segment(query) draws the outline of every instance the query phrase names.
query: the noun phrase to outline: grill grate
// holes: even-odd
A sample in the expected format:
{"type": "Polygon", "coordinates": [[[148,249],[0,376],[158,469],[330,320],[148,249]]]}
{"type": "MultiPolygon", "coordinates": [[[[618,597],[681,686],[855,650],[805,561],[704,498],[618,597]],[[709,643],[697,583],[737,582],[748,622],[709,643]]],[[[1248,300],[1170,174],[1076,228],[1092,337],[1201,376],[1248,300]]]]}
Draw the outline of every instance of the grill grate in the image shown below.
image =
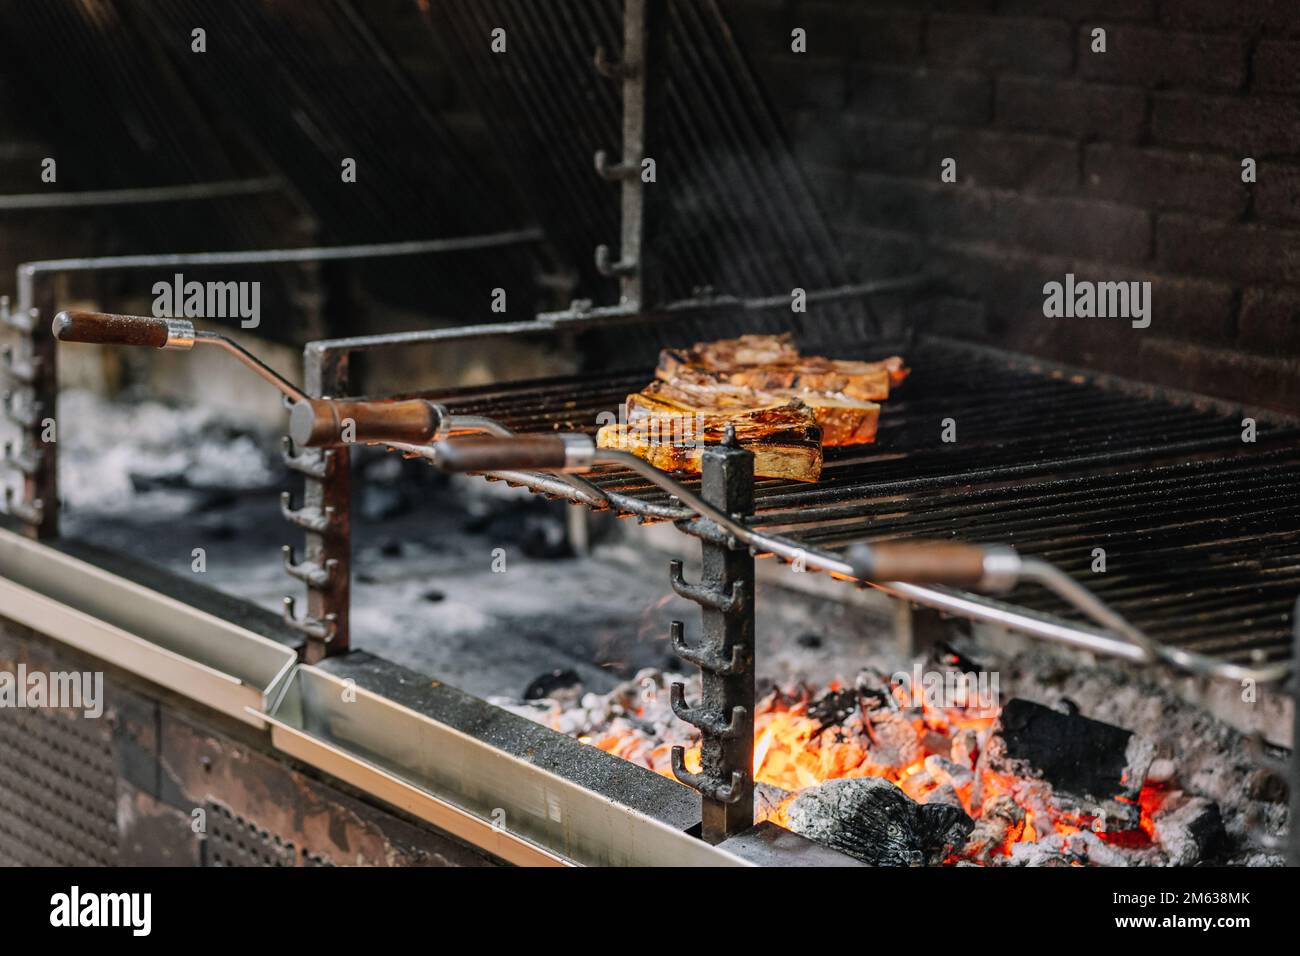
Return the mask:
{"type": "MultiPolygon", "coordinates": [[[[1300,586],[1300,428],[1260,420],[1255,443],[1242,441],[1242,416],[1204,402],[1140,393],[1092,378],[938,340],[925,340],[906,353],[915,372],[885,405],[876,445],[827,451],[823,479],[815,485],[763,480],[757,484],[755,525],[833,551],[855,542],[923,537],[1006,544],[1056,563],[1161,642],[1239,662],[1289,656],[1291,605],[1300,586]],[[956,442],[941,441],[944,419],[955,422],[956,442]],[[1094,574],[1095,548],[1105,549],[1106,571],[1094,574]]],[[[645,385],[649,371],[622,372],[430,394],[456,413],[487,415],[518,431],[595,430],[599,413],[615,412],[627,393],[645,385]]],[[[609,471],[594,477],[594,484],[648,503],[669,505],[668,495],[628,471],[609,471]]],[[[1048,594],[1028,588],[1013,593],[1007,601],[1036,612],[1080,620],[1048,594]]]]}

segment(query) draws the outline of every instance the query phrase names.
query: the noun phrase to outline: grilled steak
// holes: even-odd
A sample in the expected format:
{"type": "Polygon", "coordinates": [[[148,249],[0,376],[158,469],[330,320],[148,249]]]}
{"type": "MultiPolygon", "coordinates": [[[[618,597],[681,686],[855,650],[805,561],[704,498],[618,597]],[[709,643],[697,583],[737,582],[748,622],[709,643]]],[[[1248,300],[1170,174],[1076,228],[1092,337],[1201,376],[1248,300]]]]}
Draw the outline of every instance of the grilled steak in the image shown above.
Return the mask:
{"type": "Polygon", "coordinates": [[[733,425],[741,445],[755,454],[755,475],[815,482],[822,466],[821,434],[812,411],[798,400],[766,395],[741,387],[715,383],[703,385],[654,381],[641,392],[627,396],[627,424],[608,425],[598,431],[597,445],[629,451],[665,470],[699,472],[702,446],[722,440],[727,424],[733,425]]]}
{"type": "MultiPolygon", "coordinates": [[[[756,424],[748,429],[737,427],[736,432],[742,446],[754,453],[754,476],[793,481],[816,481],[822,474],[822,442],[818,441],[816,429],[777,431],[756,424]]],[[[700,441],[666,441],[651,421],[643,420],[639,423],[605,425],[595,436],[595,443],[605,449],[627,451],[665,471],[681,471],[698,473],[704,448],[722,440],[722,432],[710,432],[700,441]]]]}
{"type": "Polygon", "coordinates": [[[837,394],[789,389],[761,390],[686,374],[681,378],[670,381],[655,380],[639,393],[627,396],[628,421],[635,421],[643,415],[677,413],[694,414],[702,412],[732,416],[746,410],[758,410],[779,405],[801,404],[810,409],[821,432],[821,442],[824,447],[864,444],[874,440],[880,409],[879,405],[837,394]]]}
{"type": "Polygon", "coordinates": [[[790,333],[779,335],[745,335],[738,338],[698,344],[687,349],[665,349],[661,351],[659,364],[656,374],[658,378],[668,380],[677,377],[681,368],[689,368],[716,371],[745,366],[755,366],[795,362],[801,357],[790,333]]]}
{"type": "Polygon", "coordinates": [[[790,334],[776,336],[750,335],[728,340],[699,344],[688,349],[661,351],[656,377],[664,381],[709,379],[768,391],[777,389],[837,393],[862,401],[878,401],[888,397],[891,385],[900,383],[908,375],[902,359],[896,356],[877,362],[848,361],[800,355],[790,334]]]}
{"type": "Polygon", "coordinates": [[[852,362],[800,355],[791,335],[750,335],[661,352],[655,381],[627,399],[627,424],[607,425],[596,435],[599,446],[629,451],[665,470],[699,471],[702,445],[721,440],[727,423],[734,426],[740,443],[755,454],[755,476],[814,481],[820,476],[823,446],[854,445],[874,441],[880,409],[871,399],[887,397],[891,381],[898,382],[908,373],[899,357],[879,362],[852,362]]]}

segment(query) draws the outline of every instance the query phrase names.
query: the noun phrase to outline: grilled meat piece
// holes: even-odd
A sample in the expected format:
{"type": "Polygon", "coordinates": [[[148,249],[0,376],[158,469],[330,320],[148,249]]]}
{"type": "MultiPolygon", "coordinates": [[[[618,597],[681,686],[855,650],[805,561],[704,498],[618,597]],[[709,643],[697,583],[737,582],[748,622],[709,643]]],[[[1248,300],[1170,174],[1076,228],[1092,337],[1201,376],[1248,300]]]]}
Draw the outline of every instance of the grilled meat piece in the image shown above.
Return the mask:
{"type": "Polygon", "coordinates": [[[768,391],[777,390],[836,393],[861,401],[878,401],[888,397],[891,385],[900,383],[909,374],[901,358],[894,356],[878,362],[850,361],[800,355],[789,333],[775,336],[753,335],[696,345],[688,349],[664,349],[660,354],[656,378],[667,381],[683,380],[699,382],[706,379],[768,391]]]}
{"type": "MultiPolygon", "coordinates": [[[[742,442],[742,446],[754,454],[755,477],[772,478],[809,482],[818,481],[822,465],[821,443],[809,437],[789,434],[772,436],[752,441],[742,442]]],[[[702,453],[706,443],[676,443],[657,441],[652,431],[642,427],[620,424],[602,426],[597,435],[598,447],[628,451],[664,471],[697,474],[701,471],[702,453]]]]}
{"type": "Polygon", "coordinates": [[[880,411],[879,405],[838,394],[782,389],[767,391],[711,380],[706,377],[685,377],[671,381],[655,380],[640,392],[627,397],[628,419],[633,422],[644,416],[654,414],[724,414],[730,417],[748,410],[760,410],[781,405],[802,404],[810,409],[821,432],[822,446],[829,447],[863,444],[874,440],[880,411]]]}
{"type": "Polygon", "coordinates": [[[720,373],[727,382],[765,390],[786,389],[801,392],[841,393],[851,398],[866,401],[880,401],[888,398],[890,389],[890,374],[887,368],[871,368],[874,363],[842,361],[812,358],[789,364],[740,368],[720,373]]]}
{"type": "Polygon", "coordinates": [[[822,467],[821,435],[810,409],[796,401],[757,407],[730,408],[681,406],[652,396],[629,395],[630,422],[606,425],[597,432],[597,446],[629,451],[665,471],[700,472],[703,447],[722,440],[727,425],[731,423],[742,446],[755,454],[755,477],[817,481],[822,467]]]}
{"type": "Polygon", "coordinates": [[[628,423],[604,426],[597,435],[599,446],[627,450],[666,470],[699,471],[701,444],[720,440],[728,423],[735,426],[740,443],[755,453],[755,476],[814,481],[821,475],[822,447],[863,444],[874,440],[880,409],[871,399],[887,397],[890,383],[907,375],[901,359],[895,357],[881,362],[852,362],[801,356],[790,334],[752,335],[661,351],[655,381],[626,400],[628,423]]]}
{"type": "Polygon", "coordinates": [[[744,335],[737,338],[697,344],[687,349],[662,349],[656,376],[661,379],[668,380],[676,377],[680,368],[687,368],[717,371],[743,366],[753,366],[796,361],[801,357],[790,333],[778,335],[744,335]]]}

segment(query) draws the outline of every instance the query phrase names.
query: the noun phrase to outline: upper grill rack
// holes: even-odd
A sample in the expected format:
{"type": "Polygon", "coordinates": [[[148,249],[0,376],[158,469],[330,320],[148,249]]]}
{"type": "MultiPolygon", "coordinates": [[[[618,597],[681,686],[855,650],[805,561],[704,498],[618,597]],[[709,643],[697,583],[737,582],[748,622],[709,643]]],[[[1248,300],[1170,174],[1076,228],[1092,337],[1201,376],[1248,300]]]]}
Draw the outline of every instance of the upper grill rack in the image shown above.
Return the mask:
{"type": "MultiPolygon", "coordinates": [[[[1013,545],[1023,553],[1054,562],[1153,637],[1165,643],[1237,662],[1278,660],[1290,655],[1291,606],[1300,584],[1300,429],[1286,422],[1258,420],[1255,442],[1243,441],[1243,416],[1210,403],[1130,391],[1093,378],[943,341],[927,339],[907,350],[914,373],[885,404],[875,445],[828,450],[821,482],[757,481],[753,526],[833,551],[855,542],[920,537],[1013,545]],[[957,440],[944,442],[945,424],[957,440]]],[[[488,415],[514,431],[595,431],[600,413],[617,413],[620,402],[651,379],[648,370],[425,393],[457,414],[488,415]]],[[[650,517],[672,512],[673,500],[631,472],[612,470],[590,477],[601,492],[616,493],[618,510],[650,517]]],[[[1075,621],[1073,613],[1043,591],[1024,588],[1007,600],[1022,609],[1075,621]]],[[[862,356],[885,353],[873,347],[855,350],[862,356]]]]}

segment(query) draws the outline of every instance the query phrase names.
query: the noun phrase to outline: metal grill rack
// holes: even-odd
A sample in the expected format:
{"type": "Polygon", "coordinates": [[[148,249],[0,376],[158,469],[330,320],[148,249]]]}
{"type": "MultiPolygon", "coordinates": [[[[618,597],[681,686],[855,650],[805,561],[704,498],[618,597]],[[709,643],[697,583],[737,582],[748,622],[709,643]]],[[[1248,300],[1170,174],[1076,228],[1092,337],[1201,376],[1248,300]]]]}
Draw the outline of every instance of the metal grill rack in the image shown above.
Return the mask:
{"type": "MultiPolygon", "coordinates": [[[[1300,471],[1299,426],[1283,420],[1257,420],[1255,442],[1243,441],[1243,414],[1202,401],[1125,389],[1120,384],[938,339],[926,339],[907,353],[913,374],[885,404],[875,445],[828,450],[821,482],[756,481],[754,527],[834,551],[856,543],[919,537],[1013,544],[1023,553],[1055,562],[1162,642],[1240,662],[1282,659],[1290,655],[1291,602],[1300,584],[1300,504],[1294,491],[1300,471]],[[956,441],[942,441],[944,419],[952,419],[956,441]],[[1096,547],[1105,550],[1105,572],[1094,571],[1096,547]]],[[[459,414],[491,417],[516,432],[594,431],[600,413],[616,413],[620,403],[652,378],[650,369],[424,394],[459,414]]],[[[649,520],[691,517],[664,492],[631,472],[609,470],[589,478],[617,511],[649,520]]],[[[1028,588],[1006,602],[1032,613],[1077,620],[1061,603],[1028,588]]],[[[525,483],[546,494],[570,496],[551,479],[525,483]]],[[[880,347],[862,347],[857,354],[880,354],[880,347]]]]}

